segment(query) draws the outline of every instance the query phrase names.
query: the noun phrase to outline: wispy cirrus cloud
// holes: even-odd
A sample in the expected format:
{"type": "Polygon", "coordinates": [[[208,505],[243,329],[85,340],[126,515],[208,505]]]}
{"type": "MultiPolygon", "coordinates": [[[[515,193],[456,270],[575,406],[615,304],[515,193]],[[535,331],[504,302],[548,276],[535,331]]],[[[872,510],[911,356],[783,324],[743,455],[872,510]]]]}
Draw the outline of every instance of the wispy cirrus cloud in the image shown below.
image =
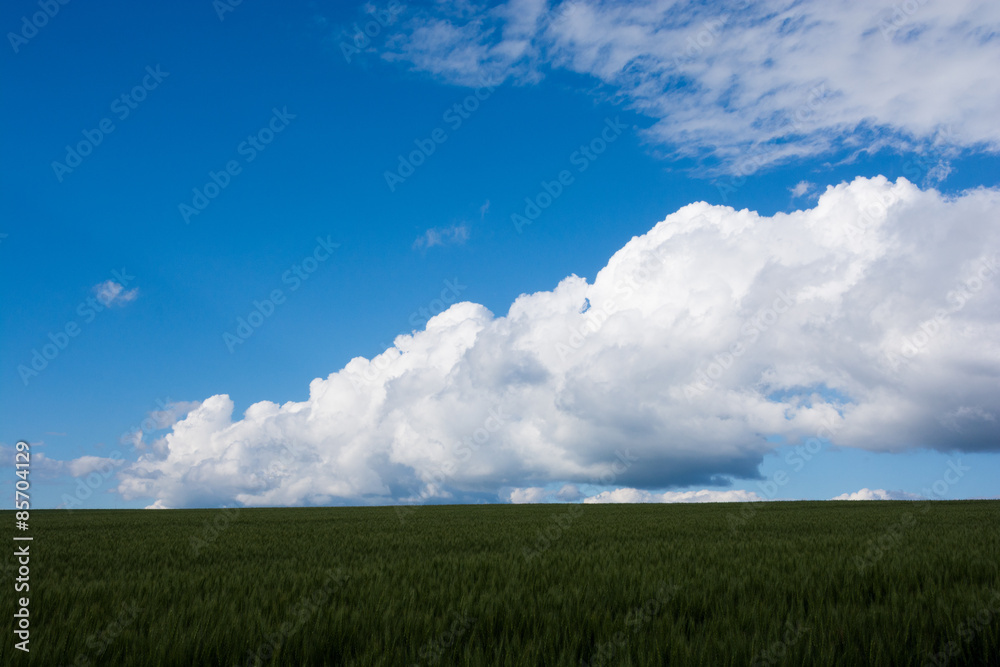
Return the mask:
{"type": "Polygon", "coordinates": [[[464,243],[468,240],[470,233],[468,226],[464,224],[454,224],[448,227],[437,227],[428,229],[412,243],[413,249],[424,250],[437,246],[459,245],[464,243]]]}
{"type": "Polygon", "coordinates": [[[773,0],[714,3],[660,0],[623,3],[606,0],[511,0],[493,6],[477,2],[437,3],[407,20],[383,56],[452,83],[473,86],[484,80],[512,79],[522,84],[540,81],[549,71],[564,70],[584,75],[602,84],[593,90],[652,119],[644,136],[668,157],[695,159],[731,172],[750,153],[758,166],[826,154],[835,150],[914,149],[1000,149],[1000,129],[994,114],[1000,106],[1000,80],[981,64],[1000,60],[1000,4],[987,0],[958,0],[946,3],[915,3],[912,10],[860,1],[831,3],[820,0],[773,0]]]}

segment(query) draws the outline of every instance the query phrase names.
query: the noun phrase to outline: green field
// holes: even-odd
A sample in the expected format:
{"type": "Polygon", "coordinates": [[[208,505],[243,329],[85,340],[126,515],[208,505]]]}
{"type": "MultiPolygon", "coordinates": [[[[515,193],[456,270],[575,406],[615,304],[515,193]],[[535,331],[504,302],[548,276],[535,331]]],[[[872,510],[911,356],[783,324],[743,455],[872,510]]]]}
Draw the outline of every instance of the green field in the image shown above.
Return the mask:
{"type": "MultiPolygon", "coordinates": [[[[1000,665],[1000,501],[914,503],[882,501],[683,505],[497,505],[420,507],[401,513],[395,508],[340,508],[142,511],[35,511],[31,512],[30,654],[15,650],[11,630],[0,647],[0,664],[63,665],[706,665],[1000,665]]],[[[11,620],[15,606],[13,549],[7,549],[4,615],[11,620]]],[[[3,521],[13,527],[13,512],[4,512],[3,521]]]]}

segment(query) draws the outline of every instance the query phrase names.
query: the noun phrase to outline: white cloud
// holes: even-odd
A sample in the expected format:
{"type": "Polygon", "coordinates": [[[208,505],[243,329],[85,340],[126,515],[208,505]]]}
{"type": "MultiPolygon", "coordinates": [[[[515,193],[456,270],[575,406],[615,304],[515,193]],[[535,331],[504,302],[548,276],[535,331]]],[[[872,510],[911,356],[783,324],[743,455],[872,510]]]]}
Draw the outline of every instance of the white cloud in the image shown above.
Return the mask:
{"type": "Polygon", "coordinates": [[[134,300],[138,295],[138,288],[134,288],[130,290],[125,290],[123,285],[113,280],[108,280],[94,286],[93,290],[98,300],[107,307],[115,305],[124,305],[134,300]]]}
{"type": "Polygon", "coordinates": [[[743,490],[731,490],[719,491],[705,490],[682,492],[668,492],[658,493],[632,488],[620,488],[610,491],[606,491],[584,499],[583,503],[698,503],[721,502],[756,502],[765,500],[754,492],[750,492],[743,490]]]}
{"type": "Polygon", "coordinates": [[[446,11],[455,5],[442,2],[405,22],[385,57],[453,83],[472,86],[509,77],[522,83],[538,81],[548,70],[563,69],[595,78],[609,97],[653,119],[647,136],[675,157],[719,157],[730,171],[743,172],[751,154],[752,169],[774,162],[826,153],[839,147],[861,150],[888,145],[922,150],[934,145],[1000,149],[1000,126],[994,119],[1000,104],[1000,78],[992,75],[991,63],[1000,62],[1000,3],[984,0],[957,0],[945,3],[917,3],[908,14],[897,5],[811,0],[773,0],[719,4],[658,0],[624,3],[601,0],[568,0],[550,4],[541,0],[511,0],[493,7],[462,2],[462,11],[446,11]]]}
{"type": "Polygon", "coordinates": [[[814,208],[770,217],[699,202],[683,207],[617,252],[592,282],[570,275],[552,290],[522,295],[499,317],[475,303],[457,303],[374,359],[355,358],[343,369],[311,382],[308,400],[278,404],[262,400],[234,420],[232,399],[222,394],[205,399],[121,475],[120,491],[126,498],[151,497],[170,507],[213,504],[284,505],[446,498],[464,503],[494,498],[503,487],[595,484],[651,489],[725,485],[735,479],[754,479],[775,435],[794,445],[818,435],[838,446],[893,452],[919,448],[995,452],[1000,442],[1000,297],[995,256],[1000,246],[1000,190],[976,189],[954,198],[879,177],[826,188],[814,208]]]}
{"type": "Polygon", "coordinates": [[[528,487],[526,488],[516,488],[511,491],[508,498],[510,502],[514,504],[537,503],[543,502],[549,494],[544,488],[538,487],[528,487]]]}
{"type": "Polygon", "coordinates": [[[731,490],[719,491],[705,490],[681,492],[663,492],[659,493],[633,488],[619,488],[586,497],[581,493],[576,485],[567,484],[554,494],[541,487],[513,488],[508,495],[509,502],[513,504],[540,503],[555,499],[564,502],[575,502],[582,499],[585,504],[612,503],[696,503],[719,502],[752,502],[765,500],[756,493],[743,490],[731,490]]]}
{"type": "Polygon", "coordinates": [[[847,493],[837,496],[831,500],[918,500],[922,498],[919,495],[901,491],[889,491],[882,489],[872,489],[864,488],[854,493],[847,493]]]}
{"type": "Polygon", "coordinates": [[[435,246],[456,245],[465,243],[469,237],[469,228],[464,224],[454,224],[448,227],[439,227],[426,230],[422,235],[415,240],[412,247],[415,249],[427,249],[435,246]]]}
{"type": "Polygon", "coordinates": [[[74,477],[84,477],[95,472],[108,472],[123,464],[123,459],[119,458],[111,458],[86,455],[67,462],[67,467],[70,474],[74,477]]]}
{"type": "Polygon", "coordinates": [[[147,437],[159,431],[171,427],[189,412],[199,406],[200,402],[187,402],[183,401],[173,402],[168,400],[168,402],[159,401],[162,409],[150,411],[146,419],[123,434],[119,438],[119,444],[142,450],[148,446],[147,437]]]}
{"type": "Polygon", "coordinates": [[[471,2],[439,2],[430,13],[424,12],[401,25],[399,33],[388,43],[384,56],[387,60],[408,62],[416,69],[431,73],[446,81],[475,86],[497,82],[514,73],[523,80],[533,81],[538,79],[535,63],[539,55],[536,37],[550,19],[547,0],[509,0],[491,8],[471,2]]]}
{"type": "Polygon", "coordinates": [[[928,182],[934,186],[947,179],[953,169],[948,161],[939,161],[936,165],[930,166],[927,171],[926,178],[928,182]]]}
{"type": "Polygon", "coordinates": [[[813,183],[803,180],[797,183],[794,187],[790,189],[792,196],[798,198],[812,192],[817,187],[813,183]]]}
{"type": "Polygon", "coordinates": [[[145,419],[142,425],[143,429],[148,431],[168,428],[177,422],[179,419],[198,406],[198,402],[182,401],[171,401],[161,405],[163,409],[150,411],[148,414],[148,425],[145,419]]]}
{"type": "Polygon", "coordinates": [[[560,500],[564,502],[574,502],[584,497],[577,486],[573,484],[564,484],[555,495],[560,500]]]}
{"type": "MultiPolygon", "coordinates": [[[[42,479],[53,479],[65,473],[66,462],[48,457],[44,452],[37,450],[46,444],[41,441],[31,442],[31,474],[42,479]]],[[[14,468],[16,446],[0,443],[0,468],[14,468]]]]}

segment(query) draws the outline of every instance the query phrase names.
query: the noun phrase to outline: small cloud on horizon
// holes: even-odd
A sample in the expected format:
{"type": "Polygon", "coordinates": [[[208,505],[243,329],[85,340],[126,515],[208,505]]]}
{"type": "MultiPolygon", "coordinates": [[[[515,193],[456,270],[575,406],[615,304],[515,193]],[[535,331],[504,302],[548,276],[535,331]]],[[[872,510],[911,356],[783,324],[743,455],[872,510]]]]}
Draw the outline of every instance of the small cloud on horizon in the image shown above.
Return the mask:
{"type": "Polygon", "coordinates": [[[583,494],[575,484],[566,484],[556,493],[556,497],[560,500],[566,502],[574,502],[583,498],[583,494]]]}
{"type": "Polygon", "coordinates": [[[705,489],[696,491],[658,493],[632,488],[619,488],[611,491],[606,491],[590,497],[584,498],[583,502],[587,504],[610,503],[698,503],[721,502],[757,502],[765,500],[756,493],[744,490],[736,490],[714,491],[705,489]]]}
{"type": "Polygon", "coordinates": [[[582,502],[586,504],[641,503],[696,503],[719,502],[761,502],[765,500],[756,493],[744,490],[732,490],[716,491],[704,489],[696,491],[674,492],[669,491],[660,493],[639,489],[626,487],[602,492],[592,496],[585,496],[575,484],[565,484],[556,492],[549,491],[542,487],[532,487],[514,488],[507,495],[507,500],[513,504],[521,504],[555,502],[582,502]]]}
{"type": "Polygon", "coordinates": [[[845,493],[831,499],[834,500],[920,500],[923,496],[902,491],[890,491],[883,489],[874,489],[864,488],[854,493],[845,493]]]}
{"type": "Polygon", "coordinates": [[[511,491],[509,495],[509,503],[516,504],[539,503],[544,501],[549,494],[544,488],[538,487],[528,487],[526,488],[516,488],[511,491]]]}

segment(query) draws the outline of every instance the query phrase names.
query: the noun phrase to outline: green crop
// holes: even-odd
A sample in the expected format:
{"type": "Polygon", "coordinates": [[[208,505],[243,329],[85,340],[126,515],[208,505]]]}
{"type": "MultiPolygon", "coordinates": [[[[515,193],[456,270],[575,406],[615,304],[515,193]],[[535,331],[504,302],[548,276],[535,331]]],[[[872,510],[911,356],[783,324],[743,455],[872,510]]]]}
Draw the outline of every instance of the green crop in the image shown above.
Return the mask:
{"type": "MultiPolygon", "coordinates": [[[[15,650],[10,632],[0,648],[0,665],[158,665],[527,665],[563,666],[630,665],[1000,665],[1000,501],[965,501],[922,503],[882,501],[680,505],[508,505],[137,511],[32,511],[30,654],[15,650]]],[[[8,592],[2,602],[8,620],[15,610],[15,560],[9,554],[3,561],[8,592]]]]}

